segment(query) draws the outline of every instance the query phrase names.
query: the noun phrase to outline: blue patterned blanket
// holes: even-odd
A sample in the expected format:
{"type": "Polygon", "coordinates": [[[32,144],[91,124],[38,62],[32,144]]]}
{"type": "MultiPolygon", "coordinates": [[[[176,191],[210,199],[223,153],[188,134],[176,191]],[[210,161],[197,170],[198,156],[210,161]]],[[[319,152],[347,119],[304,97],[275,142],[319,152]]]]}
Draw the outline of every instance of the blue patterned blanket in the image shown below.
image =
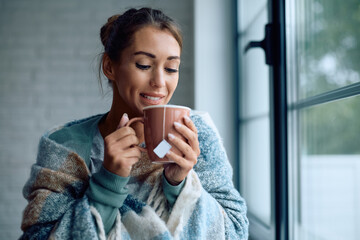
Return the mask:
{"type": "Polygon", "coordinates": [[[92,140],[102,114],[78,121],[72,122],[47,132],[40,140],[37,161],[32,167],[30,177],[23,190],[24,197],[28,200],[28,204],[23,213],[22,229],[24,232],[20,239],[175,239],[248,239],[248,225],[245,202],[233,185],[232,180],[232,170],[220,138],[210,119],[207,115],[192,114],[191,117],[197,127],[201,153],[193,170],[189,173],[184,186],[174,205],[170,208],[162,191],[161,180],[162,166],[151,164],[146,153],[133,169],[128,186],[130,193],[119,211],[115,225],[106,237],[101,217],[95,208],[91,206],[85,192],[88,186],[91,175],[88,167],[92,140]]]}

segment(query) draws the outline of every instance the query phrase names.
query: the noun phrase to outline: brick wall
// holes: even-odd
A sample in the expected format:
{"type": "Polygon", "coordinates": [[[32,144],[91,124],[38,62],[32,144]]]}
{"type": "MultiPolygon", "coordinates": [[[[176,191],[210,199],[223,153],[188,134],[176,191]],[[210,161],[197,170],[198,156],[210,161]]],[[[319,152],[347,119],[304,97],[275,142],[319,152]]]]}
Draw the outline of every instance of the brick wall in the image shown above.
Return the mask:
{"type": "Polygon", "coordinates": [[[109,16],[123,11],[129,7],[140,7],[145,3],[149,6],[160,8],[173,17],[181,24],[185,38],[179,86],[172,102],[176,104],[182,104],[193,107],[194,103],[193,44],[193,4],[191,0],[181,1],[174,0],[140,1],[129,0],[125,1],[71,0],[56,1],[52,0],[0,0],[0,164],[0,239],[16,239],[21,235],[20,227],[22,212],[26,204],[22,196],[22,188],[30,173],[30,166],[35,162],[38,140],[42,133],[52,126],[72,120],[107,111],[111,103],[111,95],[102,96],[99,90],[97,75],[97,55],[102,51],[98,34],[101,26],[109,16]]]}

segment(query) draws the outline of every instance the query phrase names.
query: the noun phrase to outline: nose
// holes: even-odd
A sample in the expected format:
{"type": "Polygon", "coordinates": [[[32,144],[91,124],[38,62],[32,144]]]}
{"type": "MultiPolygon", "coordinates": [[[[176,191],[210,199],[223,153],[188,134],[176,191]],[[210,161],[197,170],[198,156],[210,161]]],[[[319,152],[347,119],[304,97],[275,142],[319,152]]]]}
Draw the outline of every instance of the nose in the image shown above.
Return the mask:
{"type": "Polygon", "coordinates": [[[153,71],[152,78],[150,82],[150,84],[151,86],[160,88],[165,86],[165,75],[163,70],[161,69],[157,69],[153,71]]]}

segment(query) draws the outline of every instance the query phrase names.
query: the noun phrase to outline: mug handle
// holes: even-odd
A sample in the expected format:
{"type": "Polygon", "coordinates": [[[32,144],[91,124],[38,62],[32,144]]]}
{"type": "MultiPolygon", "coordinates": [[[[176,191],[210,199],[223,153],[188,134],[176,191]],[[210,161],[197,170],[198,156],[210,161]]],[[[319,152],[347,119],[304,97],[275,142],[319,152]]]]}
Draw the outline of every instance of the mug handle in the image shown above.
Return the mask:
{"type": "MultiPolygon", "coordinates": [[[[128,127],[135,122],[141,121],[140,122],[144,123],[144,118],[142,117],[135,117],[137,118],[133,118],[126,123],[125,126],[126,127],[128,127]]],[[[147,149],[145,148],[143,148],[137,145],[135,145],[133,146],[139,149],[139,150],[143,152],[147,152],[147,149]]]]}

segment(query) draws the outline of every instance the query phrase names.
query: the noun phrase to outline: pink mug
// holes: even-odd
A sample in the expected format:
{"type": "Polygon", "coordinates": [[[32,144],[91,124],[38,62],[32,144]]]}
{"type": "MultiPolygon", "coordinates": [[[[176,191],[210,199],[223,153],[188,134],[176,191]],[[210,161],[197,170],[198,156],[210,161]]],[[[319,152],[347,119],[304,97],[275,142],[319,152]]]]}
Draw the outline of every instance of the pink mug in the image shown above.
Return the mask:
{"type": "Polygon", "coordinates": [[[136,146],[142,151],[147,151],[150,159],[153,163],[169,163],[174,162],[165,156],[167,152],[171,149],[171,151],[177,154],[182,154],[175,146],[172,146],[168,138],[168,134],[170,133],[180,138],[185,139],[177,132],[174,127],[174,122],[178,122],[184,125],[184,120],[183,120],[185,116],[190,116],[190,108],[182,106],[172,105],[154,105],[143,108],[143,112],[144,116],[131,119],[125,126],[129,126],[133,123],[139,121],[144,124],[144,132],[146,148],[147,149],[136,146]]]}

